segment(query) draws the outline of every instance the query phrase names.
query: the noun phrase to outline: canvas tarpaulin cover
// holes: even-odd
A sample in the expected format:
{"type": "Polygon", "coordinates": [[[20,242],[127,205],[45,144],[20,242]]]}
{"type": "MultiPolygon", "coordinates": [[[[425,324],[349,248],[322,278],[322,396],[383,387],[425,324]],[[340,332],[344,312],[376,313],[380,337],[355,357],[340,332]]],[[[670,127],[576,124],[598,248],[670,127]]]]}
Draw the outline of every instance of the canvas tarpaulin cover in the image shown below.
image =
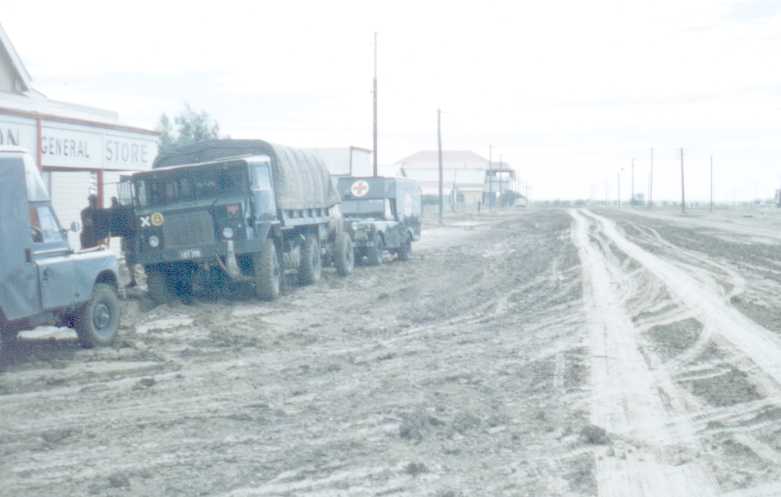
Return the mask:
{"type": "Polygon", "coordinates": [[[154,164],[155,168],[216,161],[223,158],[256,155],[267,155],[271,158],[277,204],[280,209],[328,208],[340,202],[339,196],[330,179],[329,173],[325,165],[315,153],[308,151],[273,144],[259,140],[227,140],[211,140],[176,148],[174,151],[158,156],[154,164]]]}

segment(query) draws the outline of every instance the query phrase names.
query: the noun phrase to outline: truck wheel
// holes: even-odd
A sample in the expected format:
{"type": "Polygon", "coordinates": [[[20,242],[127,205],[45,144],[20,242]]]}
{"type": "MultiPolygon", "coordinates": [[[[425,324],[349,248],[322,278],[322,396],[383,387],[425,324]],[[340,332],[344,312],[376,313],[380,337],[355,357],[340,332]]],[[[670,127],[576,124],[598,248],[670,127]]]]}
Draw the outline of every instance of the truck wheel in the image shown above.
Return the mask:
{"type": "Polygon", "coordinates": [[[310,285],[315,283],[320,280],[322,269],[322,265],[319,240],[313,235],[307,235],[304,244],[301,256],[301,264],[298,270],[298,275],[300,284],[305,285],[310,285]]]}
{"type": "Polygon", "coordinates": [[[18,335],[18,331],[8,331],[0,329],[0,351],[5,350],[14,346],[17,341],[18,335]]]}
{"type": "Polygon", "coordinates": [[[355,260],[354,254],[354,250],[351,237],[348,233],[342,232],[336,235],[337,236],[334,248],[334,256],[337,273],[341,276],[348,276],[353,272],[355,260]]]}
{"type": "Polygon", "coordinates": [[[76,321],[76,329],[81,346],[85,348],[92,348],[96,346],[109,346],[117,336],[120,318],[120,306],[116,291],[112,286],[104,284],[96,284],[91,300],[82,307],[76,321]]]}
{"type": "Polygon", "coordinates": [[[255,285],[256,295],[259,299],[270,301],[274,300],[279,296],[282,276],[281,268],[274,241],[271,239],[266,239],[261,252],[253,255],[253,261],[255,277],[255,285]]]}
{"type": "Polygon", "coordinates": [[[194,272],[192,269],[188,268],[179,267],[177,271],[171,276],[168,279],[174,294],[186,302],[190,302],[192,300],[193,292],[193,280],[194,272]]]}
{"type": "Polygon", "coordinates": [[[377,234],[375,238],[373,246],[367,248],[367,254],[368,264],[372,266],[378,266],[383,264],[384,247],[384,243],[381,235],[377,234]]]}
{"type": "Polygon", "coordinates": [[[172,299],[172,294],[170,281],[166,272],[157,269],[155,270],[146,271],[147,277],[147,283],[148,293],[153,302],[159,305],[168,304],[172,299]]]}
{"type": "Polygon", "coordinates": [[[406,236],[404,241],[400,247],[398,251],[398,257],[400,261],[407,261],[411,259],[412,253],[412,241],[410,237],[406,236]]]}

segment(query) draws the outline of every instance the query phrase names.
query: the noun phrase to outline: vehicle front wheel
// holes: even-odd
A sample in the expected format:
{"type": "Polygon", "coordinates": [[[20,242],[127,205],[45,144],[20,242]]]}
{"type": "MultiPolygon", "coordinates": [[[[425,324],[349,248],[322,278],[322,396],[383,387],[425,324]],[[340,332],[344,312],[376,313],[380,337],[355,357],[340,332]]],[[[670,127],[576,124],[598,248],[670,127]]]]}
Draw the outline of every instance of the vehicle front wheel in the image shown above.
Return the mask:
{"type": "Polygon", "coordinates": [[[342,232],[336,235],[337,236],[334,248],[334,256],[337,273],[341,276],[348,276],[353,272],[355,261],[354,250],[351,237],[348,233],[342,232]]]}
{"type": "Polygon", "coordinates": [[[0,325],[0,351],[12,348],[15,344],[17,340],[18,335],[18,331],[14,331],[4,330],[0,325]]]}
{"type": "Polygon", "coordinates": [[[412,240],[408,235],[405,240],[400,247],[398,251],[398,257],[400,261],[407,261],[411,259],[412,255],[412,240]]]}
{"type": "Polygon", "coordinates": [[[92,348],[96,346],[107,346],[112,344],[118,333],[120,318],[120,305],[116,291],[112,286],[105,284],[96,284],[91,299],[82,307],[76,320],[75,326],[80,343],[85,348],[92,348]]]}
{"type": "Polygon", "coordinates": [[[159,269],[146,270],[147,282],[147,288],[149,296],[157,305],[160,305],[170,303],[173,297],[172,285],[167,272],[159,269]]]}
{"type": "Polygon", "coordinates": [[[316,236],[309,234],[305,240],[301,255],[301,264],[298,270],[299,282],[303,285],[310,285],[315,283],[320,280],[322,269],[322,265],[319,241],[316,236]]]}
{"type": "Polygon", "coordinates": [[[373,246],[367,248],[367,254],[368,264],[372,266],[377,266],[382,265],[383,261],[384,249],[384,243],[383,239],[381,235],[377,234],[375,237],[373,246]]]}
{"type": "Polygon", "coordinates": [[[255,277],[255,285],[256,295],[259,299],[270,301],[274,300],[279,297],[281,287],[282,273],[280,262],[277,254],[275,242],[271,239],[266,239],[261,252],[253,255],[253,261],[255,277]]]}

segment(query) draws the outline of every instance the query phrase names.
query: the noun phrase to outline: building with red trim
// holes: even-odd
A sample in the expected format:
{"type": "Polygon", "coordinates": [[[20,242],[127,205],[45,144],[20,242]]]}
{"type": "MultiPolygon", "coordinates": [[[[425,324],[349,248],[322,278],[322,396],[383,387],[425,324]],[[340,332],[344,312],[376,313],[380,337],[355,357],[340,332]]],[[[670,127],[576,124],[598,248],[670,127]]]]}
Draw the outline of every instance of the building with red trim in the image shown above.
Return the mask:
{"type": "MultiPolygon", "coordinates": [[[[89,194],[96,194],[100,204],[107,205],[116,193],[120,175],[150,169],[158,151],[158,135],[155,131],[122,125],[116,112],[49,99],[31,86],[32,79],[4,30],[0,25],[0,146],[16,146],[29,149],[42,173],[62,225],[67,226],[80,220],[80,212],[87,204],[89,194]]],[[[71,234],[74,246],[78,247],[78,234],[71,234]]]]}

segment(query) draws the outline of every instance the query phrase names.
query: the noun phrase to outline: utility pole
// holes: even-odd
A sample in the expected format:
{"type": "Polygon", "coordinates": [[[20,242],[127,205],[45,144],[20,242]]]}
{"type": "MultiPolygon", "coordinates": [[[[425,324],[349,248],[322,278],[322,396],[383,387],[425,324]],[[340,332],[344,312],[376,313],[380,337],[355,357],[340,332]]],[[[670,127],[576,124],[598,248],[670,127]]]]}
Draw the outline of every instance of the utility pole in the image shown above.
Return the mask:
{"type": "Polygon", "coordinates": [[[493,145],[489,144],[489,157],[488,172],[489,190],[489,194],[488,203],[490,208],[493,208],[494,203],[493,200],[493,192],[492,161],[492,146],[493,145]]]}
{"type": "Polygon", "coordinates": [[[681,208],[682,214],[686,214],[685,193],[684,168],[684,150],[682,147],[680,151],[681,171],[681,208]]]}
{"type": "Polygon", "coordinates": [[[443,224],[443,167],[442,150],[441,127],[441,110],[437,108],[437,129],[438,151],[438,175],[439,210],[438,212],[439,220],[439,224],[443,224]]]}
{"type": "Polygon", "coordinates": [[[651,158],[650,167],[649,190],[648,208],[651,208],[653,201],[653,186],[654,154],[654,150],[652,147],[650,150],[650,160],[651,158]]]}
{"type": "Polygon", "coordinates": [[[631,188],[630,207],[634,206],[635,198],[635,181],[634,183],[635,175],[634,176],[635,168],[635,160],[636,159],[632,158],[631,169],[631,188]]]}
{"type": "Polygon", "coordinates": [[[377,109],[378,95],[377,72],[377,31],[374,34],[374,66],[373,89],[373,176],[378,176],[378,114],[377,109]]]}
{"type": "Polygon", "coordinates": [[[713,155],[711,155],[710,158],[710,211],[712,214],[713,210],[713,159],[713,155]]]}
{"type": "Polygon", "coordinates": [[[620,210],[621,206],[621,173],[619,170],[617,173],[617,195],[618,207],[620,210]]]}

